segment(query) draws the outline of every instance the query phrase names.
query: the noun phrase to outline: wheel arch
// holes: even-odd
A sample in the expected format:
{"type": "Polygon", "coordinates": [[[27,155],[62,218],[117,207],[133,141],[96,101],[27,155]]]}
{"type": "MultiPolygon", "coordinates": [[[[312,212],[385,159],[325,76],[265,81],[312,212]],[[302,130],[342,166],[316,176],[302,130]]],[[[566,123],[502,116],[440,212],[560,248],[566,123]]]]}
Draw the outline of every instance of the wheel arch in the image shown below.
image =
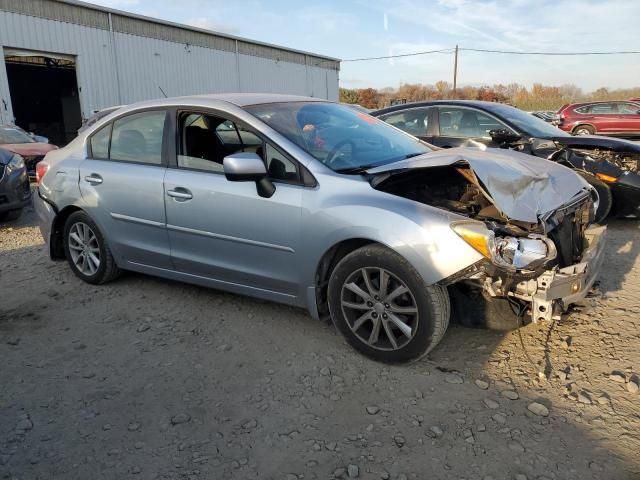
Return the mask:
{"type": "Polygon", "coordinates": [[[376,244],[390,248],[378,241],[367,238],[360,238],[356,237],[342,240],[334,244],[325,251],[318,262],[316,267],[314,279],[315,301],[316,310],[319,318],[324,319],[328,319],[329,314],[328,305],[327,291],[329,280],[331,273],[337,264],[346,256],[352,252],[367,245],[376,244]]]}
{"type": "Polygon", "coordinates": [[[593,130],[594,135],[597,131],[597,128],[592,123],[586,122],[582,122],[577,124],[571,129],[572,134],[573,133],[581,127],[588,127],[593,130]]]}
{"type": "Polygon", "coordinates": [[[53,221],[50,237],[50,255],[52,259],[65,259],[66,257],[64,250],[64,227],[67,220],[70,215],[78,211],[85,211],[77,205],[68,205],[58,212],[53,221]]]}

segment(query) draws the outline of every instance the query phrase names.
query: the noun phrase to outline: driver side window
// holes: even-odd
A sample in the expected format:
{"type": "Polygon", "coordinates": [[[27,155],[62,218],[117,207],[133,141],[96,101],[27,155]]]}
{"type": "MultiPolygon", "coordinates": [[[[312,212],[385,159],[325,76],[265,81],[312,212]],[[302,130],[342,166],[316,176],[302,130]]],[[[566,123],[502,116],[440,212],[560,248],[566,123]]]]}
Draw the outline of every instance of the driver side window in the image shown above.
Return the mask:
{"type": "Polygon", "coordinates": [[[250,152],[255,153],[262,158],[265,163],[268,175],[271,180],[289,183],[300,183],[300,168],[297,163],[282,153],[268,142],[264,142],[258,135],[247,128],[232,121],[211,115],[200,113],[187,113],[180,116],[180,148],[177,158],[178,168],[197,170],[223,174],[223,157],[239,152],[250,152]]]}
{"type": "Polygon", "coordinates": [[[489,131],[500,129],[505,129],[511,132],[511,129],[494,118],[479,111],[467,108],[445,107],[439,108],[439,120],[440,136],[464,138],[490,138],[489,131]]]}

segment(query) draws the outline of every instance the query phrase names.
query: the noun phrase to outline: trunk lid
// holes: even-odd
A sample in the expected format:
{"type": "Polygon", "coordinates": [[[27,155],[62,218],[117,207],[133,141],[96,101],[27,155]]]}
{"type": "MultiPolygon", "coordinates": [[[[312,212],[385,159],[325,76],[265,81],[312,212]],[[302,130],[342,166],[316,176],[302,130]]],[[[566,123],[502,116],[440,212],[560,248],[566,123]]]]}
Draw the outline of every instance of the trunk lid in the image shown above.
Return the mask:
{"type": "Polygon", "coordinates": [[[395,173],[406,172],[412,169],[424,169],[447,166],[468,165],[481,183],[481,188],[504,217],[512,220],[530,223],[538,223],[559,208],[568,204],[589,192],[591,188],[583,179],[570,169],[551,161],[509,150],[464,148],[455,148],[436,151],[367,170],[373,186],[395,173]]]}

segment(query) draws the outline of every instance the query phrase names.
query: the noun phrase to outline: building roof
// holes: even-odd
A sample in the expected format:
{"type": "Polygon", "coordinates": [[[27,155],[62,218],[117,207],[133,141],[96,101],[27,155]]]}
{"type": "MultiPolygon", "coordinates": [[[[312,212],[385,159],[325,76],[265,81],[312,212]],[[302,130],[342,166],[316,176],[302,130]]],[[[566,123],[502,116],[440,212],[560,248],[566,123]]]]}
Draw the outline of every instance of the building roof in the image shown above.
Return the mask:
{"type": "Polygon", "coordinates": [[[136,14],[101,6],[78,0],[0,0],[0,10],[70,23],[74,23],[125,33],[232,52],[325,68],[339,69],[340,59],[232,35],[136,14]]]}

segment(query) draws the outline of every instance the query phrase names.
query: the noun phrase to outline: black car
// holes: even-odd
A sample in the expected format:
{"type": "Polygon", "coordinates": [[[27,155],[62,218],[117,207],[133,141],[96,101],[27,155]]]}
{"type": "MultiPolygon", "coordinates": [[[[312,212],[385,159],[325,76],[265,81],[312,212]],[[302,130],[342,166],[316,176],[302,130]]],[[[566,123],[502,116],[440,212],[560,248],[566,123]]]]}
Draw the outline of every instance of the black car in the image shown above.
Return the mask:
{"type": "Polygon", "coordinates": [[[535,116],[508,105],[478,101],[445,100],[412,103],[394,106],[372,112],[371,114],[433,145],[444,148],[476,146],[482,148],[510,148],[543,158],[555,161],[577,170],[599,192],[600,200],[595,220],[602,221],[611,213],[620,216],[640,213],[640,144],[625,140],[599,136],[572,136],[535,116]]]}
{"type": "Polygon", "coordinates": [[[29,180],[26,167],[23,158],[19,155],[2,148],[0,148],[0,221],[15,220],[20,216],[22,209],[30,203],[31,195],[29,180]]]}

